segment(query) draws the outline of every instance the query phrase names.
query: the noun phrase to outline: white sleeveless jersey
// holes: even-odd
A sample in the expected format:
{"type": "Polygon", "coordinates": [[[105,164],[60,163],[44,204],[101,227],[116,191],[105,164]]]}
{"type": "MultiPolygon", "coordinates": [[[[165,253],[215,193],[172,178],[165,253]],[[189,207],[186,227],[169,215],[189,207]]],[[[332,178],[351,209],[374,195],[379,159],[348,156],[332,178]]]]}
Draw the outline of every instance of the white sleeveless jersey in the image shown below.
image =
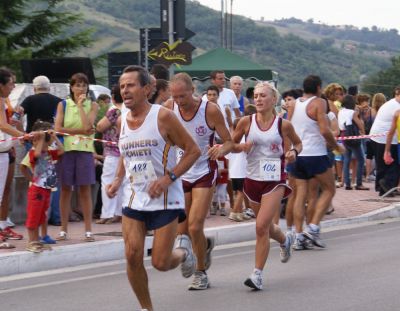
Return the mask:
{"type": "Polygon", "coordinates": [[[317,97],[314,96],[302,101],[300,97],[296,100],[294,112],[292,117],[291,122],[297,134],[301,140],[303,148],[299,156],[320,156],[327,155],[327,151],[326,142],[324,138],[321,134],[319,129],[318,122],[310,118],[307,114],[307,107],[312,100],[317,97]]]}
{"type": "Polygon", "coordinates": [[[119,142],[119,150],[124,159],[126,175],[130,181],[130,186],[125,187],[124,192],[123,206],[142,211],[153,211],[170,209],[184,209],[184,197],[181,179],[179,178],[169,186],[167,190],[159,198],[151,199],[147,192],[149,184],[147,176],[141,175],[135,175],[139,170],[153,166],[156,178],[166,175],[167,171],[172,170],[176,165],[176,148],[167,143],[161,135],[158,128],[158,116],[160,109],[165,109],[158,105],[152,105],[150,110],[141,126],[137,129],[133,130],[129,128],[126,120],[128,112],[121,115],[121,130],[119,142]],[[143,184],[137,182],[143,179],[143,184]]]}
{"type": "Polygon", "coordinates": [[[259,126],[256,119],[256,114],[252,114],[251,119],[250,128],[246,140],[246,141],[254,143],[250,151],[247,155],[247,162],[246,177],[253,180],[260,181],[264,181],[260,173],[260,161],[267,159],[274,159],[281,160],[281,165],[280,169],[281,173],[281,180],[285,180],[284,165],[284,143],[281,132],[282,120],[279,116],[275,116],[271,126],[266,130],[262,130],[259,126]]]}
{"type": "MultiPolygon", "coordinates": [[[[214,142],[214,136],[215,130],[210,128],[211,127],[207,124],[206,113],[208,102],[203,100],[199,106],[194,116],[189,120],[185,120],[182,116],[176,103],[173,104],[173,111],[186,129],[190,134],[201,150],[201,155],[189,170],[180,177],[184,180],[193,183],[205,175],[215,170],[217,166],[216,161],[210,160],[207,154],[208,150],[208,146],[213,146],[214,142]]],[[[183,150],[177,148],[177,161],[179,161],[183,154],[183,150]]]]}

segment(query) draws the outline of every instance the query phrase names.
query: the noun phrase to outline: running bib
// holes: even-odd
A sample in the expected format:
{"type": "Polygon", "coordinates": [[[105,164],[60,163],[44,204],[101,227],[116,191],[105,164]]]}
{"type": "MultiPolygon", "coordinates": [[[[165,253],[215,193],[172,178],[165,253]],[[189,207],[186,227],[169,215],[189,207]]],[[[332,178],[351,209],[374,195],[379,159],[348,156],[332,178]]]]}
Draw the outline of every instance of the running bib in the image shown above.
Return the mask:
{"type": "Polygon", "coordinates": [[[217,160],[217,165],[219,170],[225,169],[225,166],[224,161],[217,160]]]}
{"type": "Polygon", "coordinates": [[[129,166],[130,178],[131,185],[144,191],[149,183],[157,179],[154,168],[151,161],[132,161],[129,166]]]}
{"type": "Polygon", "coordinates": [[[280,159],[270,158],[266,158],[268,159],[260,160],[260,176],[263,181],[280,181],[281,179],[281,161],[280,159]]]}

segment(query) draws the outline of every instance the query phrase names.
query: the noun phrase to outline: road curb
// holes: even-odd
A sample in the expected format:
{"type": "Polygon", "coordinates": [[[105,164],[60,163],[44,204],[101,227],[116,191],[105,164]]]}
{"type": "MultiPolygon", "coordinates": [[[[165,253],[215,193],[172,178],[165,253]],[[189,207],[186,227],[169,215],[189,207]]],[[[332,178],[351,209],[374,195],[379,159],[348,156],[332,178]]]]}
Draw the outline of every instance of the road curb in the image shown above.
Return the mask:
{"type": "MultiPolygon", "coordinates": [[[[18,274],[45,271],[53,269],[104,262],[114,260],[120,260],[124,258],[124,247],[122,239],[109,240],[90,243],[78,244],[56,247],[51,251],[39,254],[36,254],[26,251],[11,253],[0,254],[0,277],[18,274]]],[[[206,236],[214,236],[216,245],[235,243],[250,241],[255,239],[255,222],[250,222],[211,228],[206,228],[206,236]]],[[[400,217],[400,203],[396,203],[391,205],[360,216],[323,221],[321,225],[324,229],[339,226],[357,224],[373,221],[400,217]]],[[[153,237],[147,237],[145,242],[146,256],[151,248],[153,237]]]]}

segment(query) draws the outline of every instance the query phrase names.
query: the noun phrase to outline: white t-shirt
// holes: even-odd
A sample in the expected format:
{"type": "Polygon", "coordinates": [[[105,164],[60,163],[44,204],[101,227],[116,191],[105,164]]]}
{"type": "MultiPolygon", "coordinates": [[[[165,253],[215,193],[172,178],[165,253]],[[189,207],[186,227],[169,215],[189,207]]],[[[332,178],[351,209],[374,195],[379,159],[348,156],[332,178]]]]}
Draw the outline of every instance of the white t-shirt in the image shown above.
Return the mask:
{"type": "MultiPolygon", "coordinates": [[[[228,127],[228,123],[226,120],[226,115],[225,108],[227,107],[231,110],[232,123],[235,118],[234,108],[235,109],[239,109],[240,105],[235,94],[232,90],[227,88],[223,88],[223,90],[219,93],[218,104],[222,112],[227,128],[230,128],[228,127]]],[[[207,101],[207,96],[206,93],[203,97],[203,101],[207,101]]]]}
{"type": "MultiPolygon", "coordinates": [[[[229,154],[225,156],[229,161],[229,178],[245,178],[246,176],[246,171],[247,163],[246,154],[245,152],[242,152],[238,153],[229,153],[229,154]]],[[[245,139],[243,136],[241,143],[245,143],[245,139]]]]}
{"type": "Polygon", "coordinates": [[[338,122],[339,128],[342,132],[343,131],[347,128],[344,127],[347,125],[351,125],[352,123],[353,116],[355,111],[351,109],[342,108],[339,112],[338,115],[338,122]]]}
{"type": "MultiPolygon", "coordinates": [[[[390,131],[391,125],[395,112],[400,109],[400,103],[393,98],[381,106],[376,116],[370,131],[370,135],[376,134],[380,134],[390,131]]],[[[386,144],[386,136],[379,137],[372,137],[371,140],[381,144],[386,144]]],[[[392,144],[397,144],[397,132],[393,137],[392,144]]]]}

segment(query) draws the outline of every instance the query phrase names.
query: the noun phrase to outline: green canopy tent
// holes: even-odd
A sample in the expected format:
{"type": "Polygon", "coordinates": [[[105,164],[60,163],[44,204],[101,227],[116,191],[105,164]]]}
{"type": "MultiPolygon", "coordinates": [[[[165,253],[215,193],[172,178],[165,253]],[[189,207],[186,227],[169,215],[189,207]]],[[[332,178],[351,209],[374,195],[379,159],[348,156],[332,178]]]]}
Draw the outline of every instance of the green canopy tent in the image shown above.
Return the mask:
{"type": "Polygon", "coordinates": [[[214,70],[223,70],[227,77],[238,75],[245,79],[271,81],[277,82],[278,74],[272,70],[266,69],[262,66],[232,52],[222,48],[217,48],[194,58],[191,65],[175,67],[175,72],[187,72],[193,79],[206,80],[209,76],[210,72],[214,70]]]}

